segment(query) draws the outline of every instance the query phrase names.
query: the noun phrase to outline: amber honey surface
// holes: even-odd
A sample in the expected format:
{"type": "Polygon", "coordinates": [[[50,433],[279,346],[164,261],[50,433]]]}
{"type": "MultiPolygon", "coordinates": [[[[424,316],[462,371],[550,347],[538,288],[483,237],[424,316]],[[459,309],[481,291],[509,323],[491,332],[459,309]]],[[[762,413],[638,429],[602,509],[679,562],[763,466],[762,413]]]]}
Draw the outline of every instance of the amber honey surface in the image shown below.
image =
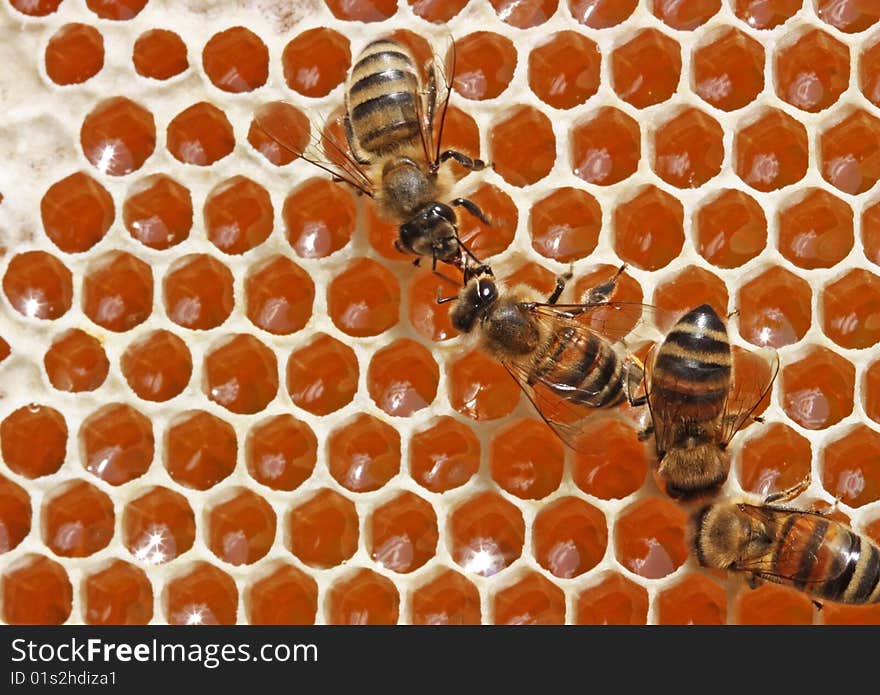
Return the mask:
{"type": "Polygon", "coordinates": [[[811,474],[806,500],[830,504],[859,531],[880,539],[880,187],[880,10],[859,0],[652,0],[283,2],[279,0],[167,3],[156,0],[1,0],[0,5],[0,106],[0,621],[7,623],[877,623],[880,608],[816,607],[802,594],[773,585],[750,591],[739,580],[700,570],[688,550],[687,510],[662,494],[654,482],[654,457],[627,422],[597,420],[589,425],[589,449],[570,451],[548,430],[501,365],[456,334],[437,296],[455,288],[394,250],[395,228],[376,217],[370,203],[279,147],[252,120],[264,105],[306,144],[342,106],[345,72],[368,40],[391,32],[421,58],[456,47],[456,73],[443,141],[494,166],[467,177],[452,164],[457,194],[479,202],[493,226],[462,216],[460,235],[501,276],[548,294],[558,273],[574,270],[568,302],[627,264],[616,298],[660,306],[663,331],[677,314],[706,301],[729,319],[734,344],[777,349],[781,366],[764,419],[737,436],[725,496],[783,490],[811,474]]]}

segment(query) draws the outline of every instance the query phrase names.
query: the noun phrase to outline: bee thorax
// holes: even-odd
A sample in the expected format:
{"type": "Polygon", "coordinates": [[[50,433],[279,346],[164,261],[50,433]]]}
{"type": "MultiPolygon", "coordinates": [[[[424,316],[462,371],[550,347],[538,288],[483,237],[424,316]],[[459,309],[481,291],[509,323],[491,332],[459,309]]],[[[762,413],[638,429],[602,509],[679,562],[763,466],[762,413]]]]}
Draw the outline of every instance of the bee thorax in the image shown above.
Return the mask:
{"type": "Polygon", "coordinates": [[[521,310],[516,302],[504,302],[498,304],[491,313],[486,316],[483,326],[483,335],[488,349],[497,354],[512,354],[523,355],[532,353],[538,348],[541,338],[540,331],[533,321],[521,310]]]}

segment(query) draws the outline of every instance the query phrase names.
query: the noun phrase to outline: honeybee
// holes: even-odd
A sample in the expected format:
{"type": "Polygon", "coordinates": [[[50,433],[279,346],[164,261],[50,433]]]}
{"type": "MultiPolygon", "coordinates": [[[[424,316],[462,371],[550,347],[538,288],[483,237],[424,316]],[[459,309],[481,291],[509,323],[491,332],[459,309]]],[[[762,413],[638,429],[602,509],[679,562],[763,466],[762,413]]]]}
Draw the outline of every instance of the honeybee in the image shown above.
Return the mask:
{"type": "Polygon", "coordinates": [[[852,604],[880,603],[880,548],[867,536],[858,534],[842,523],[833,520],[819,512],[795,509],[773,503],[794,498],[802,488],[797,486],[791,490],[767,497],[762,503],[724,502],[706,506],[695,518],[694,548],[699,561],[703,566],[749,573],[753,585],[761,579],[794,587],[820,599],[852,604]]]}
{"type": "Polygon", "coordinates": [[[733,436],[743,427],[770,389],[778,368],[778,360],[773,356],[768,378],[742,379],[732,382],[732,351],[725,324],[710,305],[704,304],[686,313],[672,328],[656,353],[646,360],[645,389],[652,424],[644,436],[653,432],[658,460],[658,473],[670,497],[681,499],[695,498],[710,493],[720,487],[726,479],[730,462],[727,447],[733,436]]]}
{"type": "Polygon", "coordinates": [[[346,83],[344,127],[348,148],[331,140],[329,147],[336,156],[321,156],[309,156],[298,147],[297,138],[261,109],[254,115],[257,124],[283,147],[333,175],[335,180],[346,183],[374,200],[381,216],[400,225],[395,246],[404,253],[431,257],[434,270],[438,261],[460,265],[463,253],[476,260],[459,239],[457,218],[453,207],[462,207],[484,223],[490,222],[473,201],[459,197],[446,203],[450,185],[440,165],[452,159],[473,172],[485,169],[485,162],[451,149],[441,150],[442,133],[452,85],[450,77],[444,98],[438,98],[436,60],[424,67],[428,77],[424,85],[412,54],[403,44],[388,37],[370,42],[359,55],[350,72],[346,83]],[[438,103],[440,107],[439,122],[435,138],[434,125],[438,103]]]}
{"type": "Polygon", "coordinates": [[[557,304],[570,273],[559,277],[555,289],[545,302],[530,301],[521,291],[501,291],[487,267],[481,266],[472,272],[466,269],[464,285],[457,296],[437,300],[456,301],[450,313],[452,325],[462,333],[478,332],[481,347],[500,361],[512,376],[550,427],[572,448],[581,449],[585,443],[577,440],[586,418],[594,415],[596,411],[627,403],[633,406],[644,405],[644,396],[638,395],[643,373],[641,361],[626,352],[622,340],[645,308],[640,304],[608,301],[623,267],[614,277],[591,290],[582,304],[557,304]],[[612,317],[599,319],[590,314],[599,308],[612,312],[612,317]]]}

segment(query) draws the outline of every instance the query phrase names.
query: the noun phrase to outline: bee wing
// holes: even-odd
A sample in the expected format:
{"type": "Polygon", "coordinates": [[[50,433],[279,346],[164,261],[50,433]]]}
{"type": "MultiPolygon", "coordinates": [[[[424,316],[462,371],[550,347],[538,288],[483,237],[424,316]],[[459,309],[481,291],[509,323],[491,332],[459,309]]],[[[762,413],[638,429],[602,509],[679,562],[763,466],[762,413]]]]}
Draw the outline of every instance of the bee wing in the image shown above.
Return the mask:
{"type": "Polygon", "coordinates": [[[662,311],[652,306],[635,302],[606,301],[597,303],[575,304],[556,304],[532,303],[528,305],[532,314],[537,320],[548,322],[550,327],[561,321],[572,326],[577,330],[588,330],[614,342],[623,342],[628,336],[637,338],[646,336],[652,323],[656,326],[656,315],[662,311]]]}
{"type": "Polygon", "coordinates": [[[329,173],[364,194],[373,197],[373,186],[368,175],[352,153],[347,143],[343,145],[339,134],[333,132],[335,124],[335,130],[344,132],[344,126],[332,122],[329,127],[317,128],[311,122],[307,136],[303,138],[302,129],[285,114],[285,109],[290,106],[282,102],[271,102],[259,108],[254,115],[254,122],[264,133],[281,147],[313,165],[329,173]],[[320,139],[313,134],[316,130],[322,133],[320,139]]]}
{"type": "MultiPolygon", "coordinates": [[[[599,391],[582,386],[572,387],[552,382],[546,376],[534,374],[531,356],[505,359],[502,362],[544,420],[570,448],[580,451],[591,451],[594,447],[594,442],[584,442],[580,436],[586,421],[607,409],[590,405],[589,401],[599,395],[599,391]]],[[[592,310],[611,305],[613,309],[630,316],[641,315],[642,305],[630,303],[607,303],[592,305],[551,305],[526,303],[526,307],[537,322],[544,323],[546,330],[556,333],[565,331],[569,333],[568,344],[573,350],[584,349],[596,337],[608,339],[628,334],[629,330],[610,331],[606,319],[589,316],[592,310]],[[597,329],[608,330],[609,336],[597,329]]],[[[626,364],[640,367],[640,363],[636,360],[626,364]]]]}
{"type": "Polygon", "coordinates": [[[734,347],[732,385],[725,403],[720,425],[719,442],[722,446],[726,446],[737,432],[744,427],[755,412],[763,404],[765,409],[769,399],[770,391],[779,369],[779,359],[775,351],[749,352],[734,347]]]}
{"type": "Polygon", "coordinates": [[[770,505],[761,506],[744,504],[740,506],[742,512],[755,518],[762,523],[786,529],[786,537],[779,547],[753,560],[737,562],[734,568],[754,573],[771,580],[783,580],[806,586],[821,584],[840,578],[849,566],[847,560],[854,550],[851,540],[853,536],[849,534],[836,535],[834,547],[824,547],[824,543],[817,544],[817,527],[811,524],[787,522],[798,520],[791,517],[812,516],[826,518],[821,514],[810,511],[796,510],[770,505]],[[814,550],[804,558],[807,562],[800,562],[806,547],[814,550]],[[779,567],[796,567],[797,571],[781,572],[779,567]]]}

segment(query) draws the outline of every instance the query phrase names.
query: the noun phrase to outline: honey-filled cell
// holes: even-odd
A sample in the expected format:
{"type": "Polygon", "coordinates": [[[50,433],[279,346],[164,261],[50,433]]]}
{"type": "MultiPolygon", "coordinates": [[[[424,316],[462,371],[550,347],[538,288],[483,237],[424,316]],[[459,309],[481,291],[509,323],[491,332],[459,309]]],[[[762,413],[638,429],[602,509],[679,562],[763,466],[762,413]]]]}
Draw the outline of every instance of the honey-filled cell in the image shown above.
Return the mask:
{"type": "Polygon", "coordinates": [[[494,618],[493,623],[497,625],[562,625],[565,621],[565,595],[561,589],[542,575],[531,571],[514,584],[498,591],[494,598],[493,605],[494,618]]]}

